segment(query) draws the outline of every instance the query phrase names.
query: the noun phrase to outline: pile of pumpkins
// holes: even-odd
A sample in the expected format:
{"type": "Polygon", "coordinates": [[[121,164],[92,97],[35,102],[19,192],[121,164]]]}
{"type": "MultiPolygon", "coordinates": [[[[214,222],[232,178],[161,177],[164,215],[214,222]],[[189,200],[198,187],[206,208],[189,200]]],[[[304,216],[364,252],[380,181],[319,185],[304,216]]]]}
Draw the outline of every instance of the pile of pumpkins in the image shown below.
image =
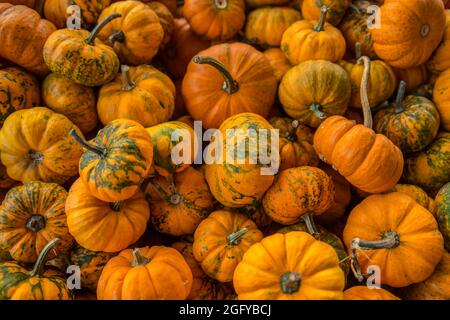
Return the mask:
{"type": "MultiPolygon", "coordinates": [[[[347,299],[351,300],[450,299],[450,131],[450,9],[450,1],[436,0],[184,0],[137,1],[91,0],[0,0],[0,183],[2,203],[0,207],[0,299],[347,299]],[[207,143],[196,142],[195,121],[200,121],[204,129],[217,129],[225,136],[228,129],[279,130],[279,145],[268,145],[269,153],[280,158],[277,174],[261,174],[270,165],[258,158],[258,162],[230,163],[224,160],[196,165],[193,160],[208,150],[207,143]],[[192,150],[183,150],[191,161],[175,162],[171,154],[183,139],[171,139],[178,128],[190,132],[192,150]],[[382,288],[372,290],[366,283],[378,277],[382,288]]],[[[258,137],[237,135],[233,143],[247,145],[242,159],[249,160],[249,146],[258,144],[258,137]]]]}

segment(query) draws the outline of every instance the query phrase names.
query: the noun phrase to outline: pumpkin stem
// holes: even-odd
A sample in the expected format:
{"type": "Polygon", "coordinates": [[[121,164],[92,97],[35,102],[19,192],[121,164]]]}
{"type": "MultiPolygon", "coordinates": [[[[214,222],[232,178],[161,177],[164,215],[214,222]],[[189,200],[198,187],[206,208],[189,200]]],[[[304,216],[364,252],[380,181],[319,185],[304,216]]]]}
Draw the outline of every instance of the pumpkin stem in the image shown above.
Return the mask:
{"type": "Polygon", "coordinates": [[[282,290],[283,293],[288,294],[292,294],[298,291],[300,287],[301,283],[301,277],[300,273],[296,272],[287,272],[283,274],[282,274],[280,278],[280,286],[282,290]]]}
{"type": "Polygon", "coordinates": [[[315,103],[310,106],[310,111],[312,111],[315,116],[321,120],[324,120],[326,118],[326,114],[322,111],[322,106],[319,104],[318,104],[315,103]]]}
{"type": "Polygon", "coordinates": [[[107,17],[94,27],[94,28],[90,34],[85,40],[85,42],[89,45],[93,45],[94,41],[98,34],[108,23],[117,18],[122,17],[122,15],[118,13],[113,13],[107,17]]]}
{"type": "Polygon", "coordinates": [[[423,24],[421,28],[420,33],[422,37],[426,37],[429,34],[430,30],[430,25],[426,24],[423,24]]]}
{"type": "Polygon", "coordinates": [[[215,59],[211,57],[207,57],[195,56],[193,58],[193,62],[199,64],[207,64],[215,68],[216,69],[223,75],[224,79],[223,90],[229,94],[233,94],[239,90],[239,86],[237,82],[238,81],[235,81],[230,73],[222,63],[215,59]]]}
{"type": "Polygon", "coordinates": [[[37,165],[41,164],[44,159],[44,155],[41,152],[33,150],[29,150],[28,154],[30,159],[31,160],[33,161],[35,165],[37,165]]]}
{"type": "Polygon", "coordinates": [[[236,232],[232,233],[227,236],[227,241],[229,245],[238,245],[240,242],[240,238],[243,236],[248,232],[248,228],[246,228],[244,227],[236,232]]]}
{"type": "Polygon", "coordinates": [[[371,63],[370,58],[364,56],[359,58],[357,62],[359,64],[364,63],[364,70],[361,83],[360,93],[364,118],[364,125],[371,129],[373,125],[373,120],[371,112],[369,99],[368,96],[368,87],[370,76],[371,63]]]}
{"type": "Polygon", "coordinates": [[[148,182],[148,185],[152,186],[162,199],[167,202],[171,202],[171,197],[158,183],[154,182],[148,182]]]}
{"type": "Polygon", "coordinates": [[[396,101],[395,110],[396,114],[402,113],[404,110],[403,105],[402,107],[402,102],[404,98],[407,86],[405,81],[400,81],[400,82],[397,94],[396,101]]]}
{"type": "Polygon", "coordinates": [[[45,218],[41,215],[35,214],[37,215],[33,215],[27,220],[26,224],[26,228],[30,230],[31,231],[36,233],[45,228],[46,223],[45,218]]]}
{"type": "Polygon", "coordinates": [[[74,138],[75,141],[86,149],[97,154],[103,158],[106,152],[106,148],[99,147],[89,143],[82,137],[81,137],[75,129],[70,129],[72,130],[68,133],[74,138]]]}
{"type": "Polygon", "coordinates": [[[108,42],[112,44],[116,43],[114,42],[119,42],[123,43],[125,40],[125,35],[123,31],[121,30],[116,30],[112,32],[108,39],[108,42]]]}
{"type": "Polygon", "coordinates": [[[41,251],[34,266],[32,270],[29,274],[31,277],[42,276],[42,275],[44,271],[45,261],[50,250],[52,250],[57,243],[60,239],[56,238],[47,243],[47,244],[41,251]]]}
{"type": "Polygon", "coordinates": [[[228,6],[228,1],[226,0],[214,0],[214,4],[217,9],[226,9],[228,6]]]}
{"type": "Polygon", "coordinates": [[[121,67],[122,81],[122,91],[129,91],[133,90],[136,86],[136,84],[131,80],[130,73],[130,67],[126,65],[122,65],[121,67]]]}
{"type": "Polygon", "coordinates": [[[293,122],[292,120],[292,127],[288,133],[287,132],[286,138],[290,141],[295,141],[296,139],[296,133],[299,125],[299,121],[298,120],[294,120],[293,122]]]}
{"type": "Polygon", "coordinates": [[[181,196],[180,193],[177,192],[173,179],[173,175],[168,175],[170,176],[165,176],[171,196],[170,197],[170,203],[174,205],[178,205],[179,204],[181,200],[181,196]]]}
{"type": "Polygon", "coordinates": [[[116,201],[118,202],[113,202],[109,203],[110,208],[114,211],[116,212],[120,212],[123,207],[124,203],[124,201],[116,201]]]}
{"type": "Polygon", "coordinates": [[[355,45],[355,56],[356,60],[359,60],[361,58],[362,54],[362,47],[360,42],[357,42],[355,45]]]}
{"type": "Polygon", "coordinates": [[[315,26],[314,27],[314,31],[319,32],[324,31],[324,26],[326,21],[326,17],[327,15],[328,9],[326,5],[323,5],[321,8],[321,12],[318,24],[315,26]]]}
{"type": "Polygon", "coordinates": [[[315,237],[316,236],[320,233],[319,232],[316,227],[314,222],[313,215],[312,213],[307,213],[303,215],[302,214],[302,219],[303,219],[306,225],[308,232],[315,237]]]}
{"type": "Polygon", "coordinates": [[[132,250],[133,258],[132,267],[142,266],[147,264],[151,261],[145,257],[141,255],[139,248],[136,248],[132,250]]]}

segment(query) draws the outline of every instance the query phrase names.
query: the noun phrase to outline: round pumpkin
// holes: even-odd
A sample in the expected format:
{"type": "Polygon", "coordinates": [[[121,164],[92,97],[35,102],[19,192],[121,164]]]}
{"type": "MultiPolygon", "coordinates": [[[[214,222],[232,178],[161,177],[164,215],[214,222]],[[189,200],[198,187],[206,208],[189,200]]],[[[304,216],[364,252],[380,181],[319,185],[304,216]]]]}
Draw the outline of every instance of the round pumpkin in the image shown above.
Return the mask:
{"type": "Polygon", "coordinates": [[[362,279],[361,272],[366,274],[369,266],[374,265],[379,266],[381,275],[381,283],[394,287],[403,287],[424,281],[433,273],[434,269],[441,259],[444,251],[442,236],[439,231],[437,223],[432,214],[417,203],[410,197],[401,193],[396,192],[383,195],[370,195],[352,210],[346,224],[343,235],[344,242],[352,256],[353,269],[357,278],[362,279]]]}
{"type": "Polygon", "coordinates": [[[434,200],[428,196],[426,192],[424,190],[417,186],[408,184],[398,184],[390,191],[394,192],[398,192],[406,194],[413,198],[416,202],[425,208],[429,211],[434,215],[436,216],[436,204],[434,200]]]}
{"type": "Polygon", "coordinates": [[[441,120],[441,127],[447,131],[450,131],[450,69],[440,74],[436,81],[433,91],[433,101],[435,102],[439,112],[441,120]]]}
{"type": "Polygon", "coordinates": [[[3,249],[8,251],[13,259],[22,263],[34,263],[49,240],[57,237],[61,239],[56,248],[57,251],[63,253],[68,251],[73,242],[73,238],[69,233],[64,206],[67,196],[67,192],[57,184],[51,183],[36,182],[28,182],[23,185],[11,189],[7,194],[0,208],[0,245],[3,249]]]}
{"type": "Polygon", "coordinates": [[[292,66],[289,61],[280,48],[269,48],[263,52],[266,57],[269,61],[273,69],[276,78],[278,82],[280,82],[287,71],[292,68],[292,66]]]}
{"type": "Polygon", "coordinates": [[[436,196],[435,200],[437,212],[437,216],[440,230],[443,235],[446,249],[450,251],[450,182],[444,185],[439,191],[436,196]]]}
{"type": "Polygon", "coordinates": [[[444,37],[440,45],[435,51],[430,59],[426,63],[429,70],[434,73],[439,73],[444,71],[450,67],[450,57],[449,59],[450,53],[450,10],[445,10],[446,20],[446,24],[444,33],[444,37]]]}
{"type": "Polygon", "coordinates": [[[254,222],[242,214],[226,211],[215,211],[200,223],[194,234],[193,251],[195,259],[200,263],[203,270],[208,276],[221,282],[229,282],[233,280],[233,274],[235,269],[250,246],[260,241],[263,237],[262,232],[258,230],[254,222]]]}
{"type": "Polygon", "coordinates": [[[58,113],[65,115],[68,118],[85,134],[90,132],[97,126],[98,120],[96,109],[96,105],[97,101],[95,93],[92,88],[75,83],[62,76],[52,73],[46,77],[42,83],[42,95],[43,101],[47,107],[58,113]]]}
{"type": "Polygon", "coordinates": [[[318,20],[321,14],[321,7],[326,6],[329,12],[326,21],[335,26],[339,24],[351,2],[351,0],[301,0],[301,10],[303,14],[305,19],[310,20],[318,20]]]}
{"type": "Polygon", "coordinates": [[[355,286],[344,291],[344,300],[402,300],[385,289],[379,288],[370,288],[366,286],[355,286]]]}
{"type": "Polygon", "coordinates": [[[160,2],[153,1],[146,4],[157,14],[157,15],[164,32],[164,36],[160,44],[160,48],[164,48],[168,44],[171,39],[173,33],[174,25],[174,18],[171,12],[166,5],[160,2]]]}
{"type": "Polygon", "coordinates": [[[67,215],[67,223],[70,233],[81,246],[92,251],[117,252],[126,248],[137,241],[144,234],[150,215],[149,206],[145,199],[143,192],[139,192],[129,199],[123,201],[111,202],[106,202],[98,199],[91,194],[89,189],[83,183],[81,179],[77,179],[71,187],[67,199],[65,206],[65,210],[67,215]]]}
{"type": "Polygon", "coordinates": [[[61,184],[77,174],[77,169],[82,150],[68,134],[72,130],[78,131],[77,127],[68,119],[64,116],[42,107],[16,111],[7,118],[0,132],[0,141],[1,161],[6,168],[8,174],[12,179],[23,182],[36,181],[53,182],[61,184]]]}
{"type": "Polygon", "coordinates": [[[412,92],[428,82],[429,78],[429,75],[425,64],[423,64],[418,66],[405,69],[392,68],[399,82],[404,81],[407,85],[407,92],[412,92]]]}
{"type": "Polygon", "coordinates": [[[334,249],[329,245],[321,241],[316,240],[310,235],[304,232],[295,231],[285,234],[277,233],[264,239],[250,247],[237,267],[234,274],[233,283],[239,300],[342,300],[345,281],[344,273],[339,266],[339,259],[334,249]]]}
{"type": "Polygon", "coordinates": [[[318,127],[323,120],[332,115],[342,115],[346,111],[351,95],[351,84],[348,76],[344,69],[337,65],[328,61],[322,60],[317,61],[306,61],[290,69],[284,76],[279,87],[279,99],[286,113],[291,117],[297,120],[301,123],[313,127],[318,127]]]}

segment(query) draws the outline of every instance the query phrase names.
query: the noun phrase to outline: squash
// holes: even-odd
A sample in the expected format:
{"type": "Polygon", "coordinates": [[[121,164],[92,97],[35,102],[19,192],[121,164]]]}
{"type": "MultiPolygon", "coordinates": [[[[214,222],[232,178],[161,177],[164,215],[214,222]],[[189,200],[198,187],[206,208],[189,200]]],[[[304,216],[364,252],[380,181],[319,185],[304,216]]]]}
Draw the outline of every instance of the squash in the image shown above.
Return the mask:
{"type": "Polygon", "coordinates": [[[68,118],[43,107],[35,107],[35,108],[16,111],[7,118],[0,132],[0,141],[1,161],[6,168],[8,174],[12,179],[23,182],[37,181],[52,182],[61,184],[77,174],[78,163],[83,149],[73,141],[68,134],[71,130],[80,131],[68,118]]]}
{"type": "Polygon", "coordinates": [[[243,26],[245,21],[245,5],[244,0],[184,0],[183,14],[195,33],[210,40],[228,40],[234,37],[243,26]]]}
{"type": "Polygon", "coordinates": [[[147,65],[143,65],[136,67],[129,67],[123,64],[121,67],[121,74],[117,75],[113,82],[104,85],[100,90],[97,107],[98,114],[101,122],[105,125],[116,119],[129,119],[138,122],[145,127],[150,127],[169,120],[174,112],[175,100],[175,86],[169,77],[152,66],[147,65]]]}
{"type": "Polygon", "coordinates": [[[379,12],[381,21],[379,28],[374,28],[370,30],[373,37],[374,45],[374,50],[379,57],[391,66],[403,69],[418,66],[422,64],[428,60],[433,52],[438,46],[444,34],[446,19],[443,5],[441,0],[387,0],[380,8],[379,12]]]}
{"type": "Polygon", "coordinates": [[[405,69],[392,68],[399,82],[404,81],[407,85],[407,92],[409,93],[413,92],[419,88],[427,83],[429,79],[429,74],[425,65],[423,64],[418,66],[405,69]]]}
{"type": "Polygon", "coordinates": [[[44,45],[42,54],[45,62],[51,71],[81,85],[89,86],[93,87],[102,85],[111,81],[119,70],[120,62],[114,50],[100,41],[97,36],[101,29],[113,20],[119,18],[121,14],[113,14],[106,18],[93,29],[91,33],[85,30],[63,29],[57,30],[50,35],[44,45]]]}
{"type": "Polygon", "coordinates": [[[233,283],[239,300],[342,300],[345,281],[344,273],[340,267],[338,257],[334,249],[326,243],[316,240],[310,235],[304,232],[295,231],[284,234],[278,233],[268,237],[250,247],[237,267],[234,274],[233,283]]]}
{"type": "Polygon", "coordinates": [[[440,230],[443,235],[445,241],[445,245],[446,249],[450,251],[450,182],[447,183],[441,188],[436,196],[435,200],[437,212],[437,216],[440,230]]]}
{"type": "Polygon", "coordinates": [[[325,162],[331,165],[354,186],[368,193],[379,193],[387,191],[394,187],[401,177],[404,163],[403,156],[399,148],[383,135],[377,134],[372,130],[372,118],[366,90],[370,71],[370,61],[367,57],[363,57],[365,68],[361,88],[361,95],[363,99],[364,125],[359,125],[341,116],[332,116],[325,120],[319,127],[314,136],[314,147],[320,158],[325,162]]]}
{"type": "Polygon", "coordinates": [[[13,259],[21,263],[35,263],[40,253],[49,240],[57,237],[61,239],[56,248],[56,251],[62,253],[67,252],[73,243],[73,238],[69,233],[64,206],[67,196],[67,192],[57,184],[51,183],[36,182],[32,182],[13,188],[7,193],[0,209],[0,245],[3,249],[8,251],[13,259]]]}
{"type": "Polygon", "coordinates": [[[58,274],[50,270],[45,270],[44,268],[46,257],[55,246],[59,239],[55,238],[46,244],[40,252],[39,256],[31,272],[16,262],[8,262],[0,263],[0,298],[3,300],[72,300],[72,292],[68,289],[66,281],[61,274],[58,274]]]}
{"type": "Polygon", "coordinates": [[[98,300],[184,300],[188,296],[192,286],[193,276],[188,264],[180,253],[176,250],[172,248],[161,246],[148,247],[131,249],[127,249],[123,251],[117,256],[108,261],[101,274],[97,288],[97,296],[98,300]]]}
{"type": "Polygon", "coordinates": [[[6,118],[14,111],[38,106],[40,102],[40,95],[39,84],[36,78],[32,74],[28,73],[21,69],[16,67],[8,67],[0,70],[0,128],[2,125],[6,118]]]}
{"type": "Polygon", "coordinates": [[[259,45],[276,46],[280,46],[282,36],[286,29],[295,22],[302,18],[300,12],[290,7],[263,7],[251,11],[248,15],[245,28],[245,37],[250,41],[259,45]]]}
{"type": "Polygon", "coordinates": [[[411,95],[405,98],[404,97],[406,90],[406,83],[401,81],[399,87],[396,102],[383,109],[377,113],[374,119],[374,123],[375,131],[386,136],[406,154],[419,151],[423,149],[433,141],[438,133],[440,122],[440,118],[439,113],[433,102],[423,97],[415,96],[411,95]]]}
{"type": "Polygon", "coordinates": [[[301,0],[301,10],[303,14],[305,19],[310,20],[317,20],[320,16],[322,7],[326,6],[328,10],[328,16],[326,21],[333,25],[338,26],[351,2],[351,0],[301,0]]]}
{"type": "Polygon", "coordinates": [[[323,120],[332,115],[342,115],[346,111],[351,95],[351,84],[348,76],[344,69],[337,65],[328,61],[322,60],[306,61],[290,69],[284,76],[279,87],[279,99],[286,113],[291,117],[297,120],[301,123],[313,127],[318,127],[323,120]]]}
{"type": "Polygon", "coordinates": [[[433,101],[435,102],[439,112],[441,120],[441,125],[444,130],[450,131],[450,89],[449,91],[450,85],[450,69],[440,74],[436,81],[433,91],[433,101]]]}
{"type": "Polygon", "coordinates": [[[436,204],[434,200],[428,196],[426,192],[424,190],[417,186],[408,184],[398,184],[390,191],[393,192],[398,192],[406,194],[413,198],[416,202],[425,208],[435,216],[436,216],[436,204]]]}
{"type": "Polygon", "coordinates": [[[380,266],[381,283],[395,288],[402,287],[421,282],[430,276],[441,259],[444,251],[442,236],[439,231],[437,223],[432,214],[407,195],[397,192],[381,195],[372,195],[366,198],[352,210],[346,224],[343,235],[344,241],[352,257],[352,269],[360,282],[363,278],[361,273],[368,274],[367,268],[372,265],[380,266]]]}
{"type": "Polygon", "coordinates": [[[325,22],[328,9],[324,6],[321,11],[320,20],[316,21],[301,20],[294,23],[284,32],[281,41],[281,48],[292,64],[295,65],[307,60],[327,60],[332,62],[336,62],[342,59],[346,50],[346,44],[344,38],[339,30],[330,24],[325,22]]]}
{"type": "Polygon", "coordinates": [[[170,41],[173,33],[174,27],[174,19],[173,15],[166,5],[157,1],[153,1],[146,4],[157,14],[157,15],[164,32],[164,36],[160,44],[160,48],[164,48],[170,41]]]}
{"type": "Polygon", "coordinates": [[[73,130],[70,133],[73,139],[87,150],[81,156],[79,167],[79,171],[81,179],[93,196],[101,200],[108,202],[115,202],[125,200],[130,198],[137,193],[142,182],[149,175],[153,160],[153,147],[151,138],[144,128],[138,123],[134,121],[125,119],[119,119],[111,122],[105,127],[99,131],[97,135],[91,142],[87,142],[73,130]]]}
{"type": "Polygon", "coordinates": [[[65,115],[69,119],[85,134],[90,132],[97,127],[98,120],[96,109],[97,98],[93,88],[81,85],[73,82],[62,76],[52,73],[46,77],[42,83],[42,99],[46,106],[55,112],[65,115]]]}
{"type": "Polygon", "coordinates": [[[218,128],[225,119],[242,112],[251,112],[266,117],[275,99],[277,85],[273,70],[269,62],[262,53],[247,44],[238,43],[215,45],[206,50],[199,52],[190,63],[182,84],[182,94],[188,111],[195,120],[202,120],[204,128],[218,128]]]}
{"type": "Polygon", "coordinates": [[[145,232],[150,215],[149,206],[145,199],[143,192],[139,192],[129,199],[123,201],[111,202],[106,202],[98,199],[91,194],[87,186],[82,183],[81,179],[77,179],[71,187],[68,194],[65,209],[67,216],[67,224],[70,232],[78,243],[84,248],[92,251],[115,252],[121,251],[137,241],[145,232]]]}
{"type": "Polygon", "coordinates": [[[16,6],[6,3],[0,3],[0,43],[2,44],[0,48],[0,56],[17,64],[28,71],[32,72],[39,76],[43,76],[49,72],[42,56],[42,50],[47,39],[52,33],[56,31],[56,27],[50,22],[41,18],[39,14],[34,10],[24,6],[16,6]]]}
{"type": "Polygon", "coordinates": [[[449,57],[450,53],[450,10],[445,10],[446,20],[446,24],[444,33],[444,37],[440,45],[435,51],[430,59],[426,63],[427,67],[431,72],[435,73],[439,73],[444,71],[450,67],[450,61],[449,57]]]}
{"type": "Polygon", "coordinates": [[[263,237],[262,232],[257,229],[255,223],[242,214],[225,211],[215,211],[200,223],[194,234],[193,251],[195,259],[200,263],[203,270],[208,276],[220,282],[229,282],[233,280],[233,274],[236,267],[242,259],[245,252],[255,243],[259,242],[263,237]]]}
{"type": "Polygon", "coordinates": [[[269,61],[273,69],[276,78],[279,83],[282,79],[284,75],[292,66],[289,61],[280,48],[269,48],[263,52],[266,57],[269,61]]]}
{"type": "Polygon", "coordinates": [[[344,300],[402,300],[388,291],[382,288],[372,288],[365,286],[355,286],[344,291],[344,300]]]}
{"type": "Polygon", "coordinates": [[[207,217],[213,208],[214,200],[202,173],[189,166],[182,172],[175,174],[173,178],[166,179],[162,177],[155,178],[148,183],[146,190],[146,199],[150,202],[151,219],[152,223],[157,231],[163,233],[178,236],[193,234],[200,222],[207,217]]]}

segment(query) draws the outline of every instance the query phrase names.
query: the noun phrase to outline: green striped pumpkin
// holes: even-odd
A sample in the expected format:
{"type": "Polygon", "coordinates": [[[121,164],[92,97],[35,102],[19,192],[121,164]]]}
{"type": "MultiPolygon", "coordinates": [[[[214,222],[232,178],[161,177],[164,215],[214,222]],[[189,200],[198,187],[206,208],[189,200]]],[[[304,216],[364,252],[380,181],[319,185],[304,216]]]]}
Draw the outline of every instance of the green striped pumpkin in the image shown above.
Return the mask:
{"type": "Polygon", "coordinates": [[[438,193],[435,199],[437,210],[437,214],[439,226],[440,230],[444,237],[446,249],[450,251],[450,182],[442,187],[438,193]]]}

